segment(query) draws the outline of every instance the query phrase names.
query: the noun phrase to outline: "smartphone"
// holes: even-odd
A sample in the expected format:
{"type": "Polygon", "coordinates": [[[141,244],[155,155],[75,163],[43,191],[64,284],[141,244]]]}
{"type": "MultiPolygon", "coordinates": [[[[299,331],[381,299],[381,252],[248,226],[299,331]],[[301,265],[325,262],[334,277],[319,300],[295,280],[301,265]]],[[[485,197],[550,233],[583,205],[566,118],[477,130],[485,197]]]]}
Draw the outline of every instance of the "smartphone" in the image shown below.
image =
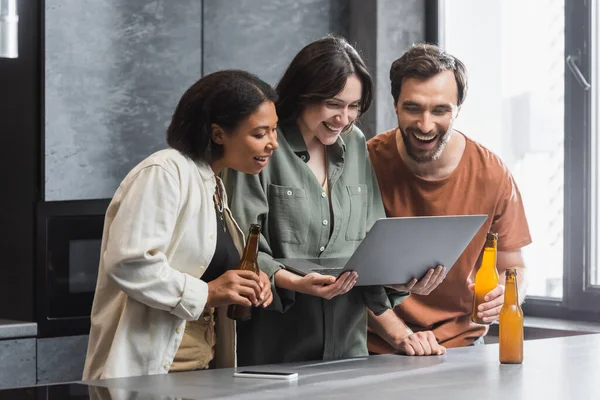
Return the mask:
{"type": "Polygon", "coordinates": [[[246,370],[238,371],[234,373],[233,377],[257,378],[268,379],[291,380],[298,378],[298,373],[294,372],[282,372],[262,371],[246,370]]]}

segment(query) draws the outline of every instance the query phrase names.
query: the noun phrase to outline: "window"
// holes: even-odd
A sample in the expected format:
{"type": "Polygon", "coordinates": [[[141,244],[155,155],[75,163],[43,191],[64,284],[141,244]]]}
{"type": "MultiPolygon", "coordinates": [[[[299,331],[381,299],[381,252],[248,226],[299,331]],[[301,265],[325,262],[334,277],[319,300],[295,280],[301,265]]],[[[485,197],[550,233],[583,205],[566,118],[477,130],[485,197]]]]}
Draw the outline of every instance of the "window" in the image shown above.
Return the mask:
{"type": "Polygon", "coordinates": [[[469,72],[469,92],[454,127],[492,150],[502,158],[513,174],[521,192],[534,243],[522,249],[529,276],[528,298],[564,309],[599,311],[600,267],[600,210],[600,141],[598,137],[600,95],[597,85],[599,70],[599,19],[598,2],[574,0],[445,0],[438,1],[438,40],[441,46],[464,62],[469,72]]]}
{"type": "Polygon", "coordinates": [[[442,47],[466,63],[469,75],[469,87],[466,101],[455,124],[456,128],[489,148],[501,157],[511,170],[520,189],[534,242],[523,249],[523,255],[531,277],[528,294],[562,299],[563,266],[564,128],[564,0],[521,1],[517,0],[501,1],[455,0],[445,3],[443,18],[445,22],[442,47]]]}
{"type": "Polygon", "coordinates": [[[592,159],[594,163],[592,170],[592,174],[591,181],[593,185],[592,195],[593,213],[594,226],[592,239],[594,253],[592,257],[593,260],[590,272],[592,286],[600,286],[600,258],[598,250],[600,247],[600,209],[599,183],[600,171],[600,141],[598,137],[600,133],[600,88],[598,84],[600,77],[600,7],[597,1],[591,3],[592,10],[591,29],[591,81],[593,84],[591,87],[591,119],[592,159]]]}

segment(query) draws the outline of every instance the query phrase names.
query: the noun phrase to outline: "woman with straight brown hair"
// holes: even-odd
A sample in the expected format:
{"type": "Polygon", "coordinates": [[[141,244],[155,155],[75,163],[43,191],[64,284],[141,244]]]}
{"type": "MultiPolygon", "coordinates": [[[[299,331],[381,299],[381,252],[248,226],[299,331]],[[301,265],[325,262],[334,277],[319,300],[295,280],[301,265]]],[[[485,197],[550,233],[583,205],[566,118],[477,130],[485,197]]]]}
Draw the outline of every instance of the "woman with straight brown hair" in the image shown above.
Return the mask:
{"type": "Polygon", "coordinates": [[[279,120],[279,149],[269,164],[259,175],[252,176],[226,170],[225,180],[233,214],[244,228],[257,221],[263,226],[259,257],[259,267],[268,274],[280,290],[269,310],[254,309],[250,322],[238,324],[238,364],[243,365],[347,358],[367,355],[367,308],[376,317],[391,309],[408,295],[407,290],[426,294],[438,285],[442,268],[428,272],[427,280],[415,281],[387,290],[381,286],[353,288],[357,278],[356,272],[347,272],[337,278],[316,273],[300,276],[287,271],[275,258],[315,258],[350,257],[375,221],[385,216],[378,185],[369,159],[364,134],[354,125],[357,118],[369,109],[373,96],[373,82],[362,59],[354,48],[343,38],[329,36],[308,45],[299,52],[288,67],[276,88],[278,94],[277,109],[279,120]]]}

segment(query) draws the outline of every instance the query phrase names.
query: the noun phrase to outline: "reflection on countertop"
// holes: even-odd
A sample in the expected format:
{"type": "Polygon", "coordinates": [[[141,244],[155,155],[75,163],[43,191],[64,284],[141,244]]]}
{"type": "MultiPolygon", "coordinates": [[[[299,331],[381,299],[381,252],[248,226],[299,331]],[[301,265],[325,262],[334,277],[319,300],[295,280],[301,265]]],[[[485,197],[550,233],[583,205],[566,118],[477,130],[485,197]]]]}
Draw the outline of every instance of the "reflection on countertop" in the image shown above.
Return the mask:
{"type": "Polygon", "coordinates": [[[155,400],[180,399],[179,397],[162,395],[142,394],[124,389],[110,388],[87,385],[85,384],[73,383],[71,384],[65,384],[19,388],[0,390],[0,400],[85,400],[116,400],[137,399],[142,398],[146,400],[155,400]]]}

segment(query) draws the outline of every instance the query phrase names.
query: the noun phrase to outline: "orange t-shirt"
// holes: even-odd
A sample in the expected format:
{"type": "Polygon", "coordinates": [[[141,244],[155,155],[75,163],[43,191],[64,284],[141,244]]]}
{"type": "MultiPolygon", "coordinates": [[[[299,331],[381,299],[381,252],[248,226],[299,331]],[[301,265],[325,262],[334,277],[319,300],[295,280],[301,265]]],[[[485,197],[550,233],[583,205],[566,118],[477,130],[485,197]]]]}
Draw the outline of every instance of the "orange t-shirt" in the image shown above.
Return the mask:
{"type": "MultiPolygon", "coordinates": [[[[439,286],[427,296],[413,294],[394,310],[413,331],[432,330],[439,343],[447,347],[466,346],[487,333],[487,327],[470,322],[473,294],[468,288],[469,281],[473,279],[478,258],[485,243],[486,233],[490,231],[498,233],[498,251],[515,251],[531,243],[531,239],[520,193],[512,176],[499,157],[478,143],[466,137],[466,147],[457,168],[447,177],[441,180],[429,181],[419,178],[410,171],[399,155],[396,143],[396,129],[375,136],[368,143],[368,151],[378,179],[387,217],[487,214],[489,217],[439,286]]],[[[395,350],[373,332],[369,332],[368,343],[370,351],[377,353],[389,353],[395,350]]],[[[436,244],[423,243],[422,251],[426,251],[428,245],[436,244]]]]}

